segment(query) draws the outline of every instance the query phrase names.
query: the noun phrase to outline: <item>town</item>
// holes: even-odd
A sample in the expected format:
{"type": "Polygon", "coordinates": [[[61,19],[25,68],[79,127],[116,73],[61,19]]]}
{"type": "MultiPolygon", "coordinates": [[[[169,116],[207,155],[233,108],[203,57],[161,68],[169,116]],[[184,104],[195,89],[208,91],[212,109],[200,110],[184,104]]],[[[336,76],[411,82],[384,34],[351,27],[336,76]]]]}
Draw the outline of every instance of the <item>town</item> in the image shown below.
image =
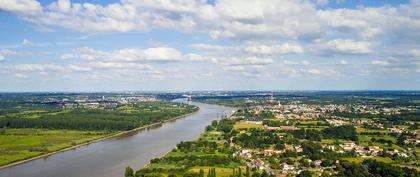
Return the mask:
{"type": "Polygon", "coordinates": [[[367,97],[327,95],[328,96],[310,95],[298,97],[293,96],[273,96],[273,94],[235,98],[230,97],[226,99],[221,98],[197,97],[198,101],[239,107],[235,114],[209,126],[199,140],[191,142],[196,145],[189,145],[187,150],[183,150],[184,146],[179,146],[163,158],[152,160],[151,164],[144,169],[138,170],[137,176],[158,176],[166,173],[176,175],[172,168],[167,168],[174,156],[182,159],[180,152],[184,152],[185,160],[191,160],[182,167],[184,171],[183,175],[192,176],[213,171],[221,176],[237,175],[246,176],[335,176],[344,175],[348,176],[351,170],[363,173],[363,168],[357,165],[392,168],[399,172],[403,169],[409,174],[419,175],[416,171],[420,165],[420,160],[418,156],[420,151],[419,116],[420,105],[413,98],[372,96],[367,97]],[[193,154],[220,156],[222,151],[230,163],[209,162],[200,168],[202,162],[190,159],[193,154]],[[217,153],[202,150],[208,148],[202,142],[214,142],[213,147],[217,153]],[[204,171],[198,174],[198,169],[204,171]],[[213,170],[207,166],[214,166],[213,170]]]}

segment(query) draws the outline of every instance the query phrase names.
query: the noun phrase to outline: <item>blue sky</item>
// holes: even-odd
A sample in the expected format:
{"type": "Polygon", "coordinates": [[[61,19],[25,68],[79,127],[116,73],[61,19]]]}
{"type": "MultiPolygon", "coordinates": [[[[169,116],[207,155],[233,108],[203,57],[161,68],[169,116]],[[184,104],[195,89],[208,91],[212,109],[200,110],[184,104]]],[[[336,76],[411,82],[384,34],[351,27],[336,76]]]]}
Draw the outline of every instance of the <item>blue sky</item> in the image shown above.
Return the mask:
{"type": "Polygon", "coordinates": [[[76,91],[179,90],[342,90],[361,89],[420,89],[420,0],[387,1],[383,0],[261,0],[255,1],[233,0],[218,0],[214,1],[198,0],[124,0],[118,1],[50,0],[46,1],[26,0],[0,0],[0,84],[0,91],[76,91]]]}

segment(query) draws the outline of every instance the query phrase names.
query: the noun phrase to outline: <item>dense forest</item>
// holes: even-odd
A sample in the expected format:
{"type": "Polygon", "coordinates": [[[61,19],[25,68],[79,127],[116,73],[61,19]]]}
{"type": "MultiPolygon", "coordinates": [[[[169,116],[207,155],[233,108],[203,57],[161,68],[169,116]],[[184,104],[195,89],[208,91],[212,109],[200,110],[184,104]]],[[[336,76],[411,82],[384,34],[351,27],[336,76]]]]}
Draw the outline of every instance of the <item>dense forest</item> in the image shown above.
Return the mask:
{"type": "Polygon", "coordinates": [[[153,123],[160,122],[185,114],[196,111],[197,107],[179,103],[164,101],[134,101],[123,104],[119,104],[115,102],[110,102],[88,98],[79,98],[80,96],[69,97],[69,95],[50,97],[45,98],[25,95],[26,96],[4,97],[0,97],[0,127],[5,128],[34,128],[57,129],[92,130],[128,130],[153,123]],[[73,101],[58,101],[61,100],[71,100],[80,99],[93,100],[93,102],[100,104],[93,106],[85,106],[78,104],[73,101]]]}

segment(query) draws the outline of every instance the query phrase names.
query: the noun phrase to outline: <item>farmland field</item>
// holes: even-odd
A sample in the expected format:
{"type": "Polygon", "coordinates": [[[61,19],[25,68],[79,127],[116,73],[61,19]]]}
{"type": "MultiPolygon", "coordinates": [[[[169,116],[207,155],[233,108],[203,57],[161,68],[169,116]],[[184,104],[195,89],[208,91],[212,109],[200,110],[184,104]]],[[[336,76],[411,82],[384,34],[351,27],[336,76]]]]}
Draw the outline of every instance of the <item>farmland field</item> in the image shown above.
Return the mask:
{"type": "Polygon", "coordinates": [[[47,153],[52,152],[65,148],[97,139],[110,134],[113,132],[107,131],[87,131],[65,130],[57,130],[35,129],[6,129],[0,136],[0,154],[2,154],[0,157],[0,166],[14,162],[20,160],[25,159],[47,153]]]}
{"type": "Polygon", "coordinates": [[[234,125],[234,129],[243,129],[258,128],[262,128],[262,124],[260,124],[249,122],[239,122],[234,125]]]}

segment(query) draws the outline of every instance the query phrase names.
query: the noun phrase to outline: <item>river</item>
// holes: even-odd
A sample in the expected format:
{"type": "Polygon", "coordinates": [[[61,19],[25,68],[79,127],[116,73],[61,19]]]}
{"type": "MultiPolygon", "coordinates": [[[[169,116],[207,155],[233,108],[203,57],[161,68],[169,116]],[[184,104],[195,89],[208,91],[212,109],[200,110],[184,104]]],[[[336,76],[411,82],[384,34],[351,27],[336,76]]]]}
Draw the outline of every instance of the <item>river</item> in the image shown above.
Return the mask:
{"type": "MultiPolygon", "coordinates": [[[[162,156],[175,147],[175,145],[181,141],[185,141],[197,139],[204,130],[206,126],[223,115],[231,115],[236,109],[215,105],[193,102],[192,104],[200,107],[200,111],[179,119],[120,136],[111,138],[67,151],[62,152],[40,159],[35,160],[0,170],[0,177],[122,177],[126,166],[129,166],[135,169],[141,168],[153,158],[162,156]]],[[[181,102],[185,100],[179,99],[175,101],[181,102]]]]}

